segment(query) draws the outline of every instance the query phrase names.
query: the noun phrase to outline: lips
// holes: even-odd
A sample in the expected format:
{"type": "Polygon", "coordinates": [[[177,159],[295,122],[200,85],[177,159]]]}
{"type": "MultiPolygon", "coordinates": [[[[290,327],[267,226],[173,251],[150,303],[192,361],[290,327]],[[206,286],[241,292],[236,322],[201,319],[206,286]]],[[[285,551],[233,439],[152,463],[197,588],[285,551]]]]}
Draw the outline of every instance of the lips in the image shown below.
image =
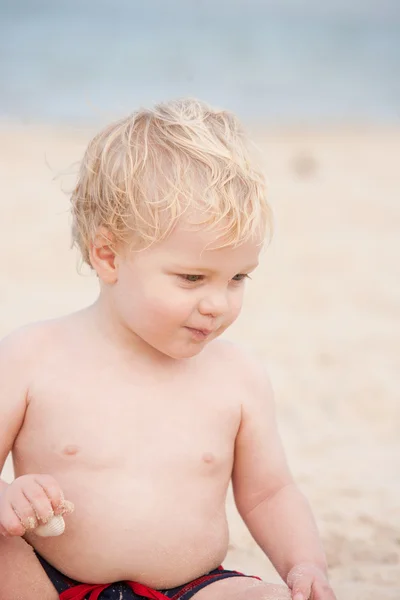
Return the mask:
{"type": "Polygon", "coordinates": [[[213,334],[213,330],[201,328],[187,327],[186,327],[195,337],[204,339],[208,337],[212,332],[213,334]]]}
{"type": "Polygon", "coordinates": [[[188,328],[191,329],[194,331],[202,333],[204,335],[208,335],[212,333],[212,330],[200,328],[188,328]]]}

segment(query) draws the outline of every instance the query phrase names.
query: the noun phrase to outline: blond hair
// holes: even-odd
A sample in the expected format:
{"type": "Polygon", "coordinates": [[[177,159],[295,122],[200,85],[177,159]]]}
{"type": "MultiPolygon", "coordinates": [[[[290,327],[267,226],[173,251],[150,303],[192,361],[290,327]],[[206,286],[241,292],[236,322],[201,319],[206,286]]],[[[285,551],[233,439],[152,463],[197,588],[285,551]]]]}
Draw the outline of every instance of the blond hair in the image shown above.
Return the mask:
{"type": "Polygon", "coordinates": [[[131,243],[133,248],[147,247],[167,237],[182,216],[197,215],[197,226],[215,228],[222,246],[241,244],[253,236],[264,237],[271,224],[271,214],[266,198],[266,185],[262,171],[253,164],[248,143],[237,118],[229,112],[215,109],[197,100],[185,99],[157,105],[153,110],[143,109],[105,128],[89,143],[80,168],[78,181],[71,197],[73,221],[73,242],[79,247],[84,261],[90,265],[89,248],[101,226],[110,234],[115,249],[120,244],[131,243]]]}

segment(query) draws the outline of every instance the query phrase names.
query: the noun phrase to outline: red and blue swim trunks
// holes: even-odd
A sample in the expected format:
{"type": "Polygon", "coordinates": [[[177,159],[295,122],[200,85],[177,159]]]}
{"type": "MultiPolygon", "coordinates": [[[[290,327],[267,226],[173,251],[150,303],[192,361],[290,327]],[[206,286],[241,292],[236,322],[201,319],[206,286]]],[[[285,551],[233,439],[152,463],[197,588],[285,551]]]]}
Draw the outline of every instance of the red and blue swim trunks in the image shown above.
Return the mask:
{"type": "MultiPolygon", "coordinates": [[[[71,579],[62,574],[36,553],[37,557],[50,580],[59,594],[60,600],[142,600],[146,599],[159,600],[189,600],[201,589],[216,581],[232,577],[248,577],[239,571],[227,570],[221,566],[192,581],[172,589],[160,590],[155,590],[136,582],[126,581],[107,584],[85,584],[71,579]]],[[[258,579],[258,577],[250,576],[258,579]]]]}

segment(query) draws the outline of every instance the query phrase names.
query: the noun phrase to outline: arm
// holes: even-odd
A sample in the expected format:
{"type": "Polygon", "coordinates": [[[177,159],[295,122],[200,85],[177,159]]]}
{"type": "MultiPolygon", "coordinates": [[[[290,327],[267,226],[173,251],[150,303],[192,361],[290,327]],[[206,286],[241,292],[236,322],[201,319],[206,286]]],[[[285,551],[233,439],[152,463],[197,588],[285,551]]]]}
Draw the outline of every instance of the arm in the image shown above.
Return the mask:
{"type": "MultiPolygon", "coordinates": [[[[40,332],[40,327],[34,325],[17,332],[0,342],[0,472],[9,453],[12,449],[23,424],[28,405],[28,392],[39,348],[43,347],[44,337],[40,332]]],[[[48,529],[43,527],[53,514],[60,515],[72,512],[72,504],[65,501],[60,486],[49,474],[27,474],[17,478],[10,484],[0,479],[0,534],[18,536],[24,535],[27,530],[41,526],[36,533],[49,536],[48,529]]]]}
{"type": "MultiPolygon", "coordinates": [[[[4,465],[5,459],[11,450],[23,424],[28,403],[28,385],[32,370],[32,362],[40,346],[30,330],[24,330],[13,334],[0,342],[0,473],[4,465]]],[[[13,529],[12,538],[9,531],[0,523],[0,571],[1,591],[0,595],[2,600],[12,600],[29,597],[33,600],[55,600],[59,596],[34,554],[31,547],[21,537],[25,532],[18,518],[7,505],[7,497],[12,490],[15,482],[10,485],[0,479],[0,503],[3,509],[2,514],[13,529]]]]}
{"type": "MultiPolygon", "coordinates": [[[[3,468],[6,459],[13,446],[23,422],[27,405],[27,388],[26,377],[27,365],[24,365],[24,356],[26,353],[26,343],[24,344],[24,332],[18,332],[6,338],[0,342],[0,455],[0,473],[3,468]]],[[[0,479],[0,494],[8,487],[8,483],[0,479]]]]}
{"type": "Polygon", "coordinates": [[[235,461],[232,479],[234,495],[238,510],[254,539],[269,558],[283,579],[287,581],[288,575],[292,568],[300,564],[313,564],[326,574],[326,561],[314,519],[307,501],[294,482],[288,467],[277,428],[272,389],[268,379],[256,366],[250,365],[248,387],[249,393],[242,406],[242,419],[235,445],[235,461]]]}

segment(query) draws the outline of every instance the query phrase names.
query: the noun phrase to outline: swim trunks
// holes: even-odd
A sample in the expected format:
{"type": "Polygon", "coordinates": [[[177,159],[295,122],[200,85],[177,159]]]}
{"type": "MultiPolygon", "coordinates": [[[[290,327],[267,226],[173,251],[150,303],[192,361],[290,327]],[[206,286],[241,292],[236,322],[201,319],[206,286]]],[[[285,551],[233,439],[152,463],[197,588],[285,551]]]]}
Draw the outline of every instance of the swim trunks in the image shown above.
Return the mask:
{"type": "Polygon", "coordinates": [[[136,582],[126,581],[109,584],[86,584],[70,579],[61,573],[36,553],[36,555],[47,575],[59,594],[60,600],[140,600],[149,598],[153,600],[190,600],[199,590],[216,581],[232,577],[253,577],[260,580],[259,577],[245,575],[237,571],[226,570],[221,566],[198,578],[186,584],[171,589],[161,590],[155,590],[136,582]]]}

